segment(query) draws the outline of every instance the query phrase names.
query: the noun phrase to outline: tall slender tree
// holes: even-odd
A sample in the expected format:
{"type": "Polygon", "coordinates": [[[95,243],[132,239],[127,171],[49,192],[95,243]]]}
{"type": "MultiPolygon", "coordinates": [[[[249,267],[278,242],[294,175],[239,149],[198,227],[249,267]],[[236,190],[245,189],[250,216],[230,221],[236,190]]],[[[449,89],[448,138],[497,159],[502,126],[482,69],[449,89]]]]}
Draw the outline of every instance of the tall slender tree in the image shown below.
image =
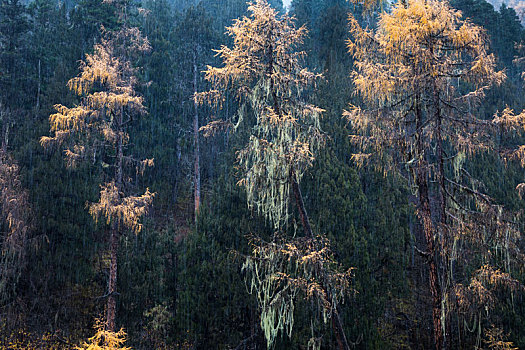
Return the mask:
{"type": "MultiPolygon", "coordinates": [[[[138,28],[130,27],[122,16],[123,26],[116,32],[106,32],[100,44],[95,45],[93,54],[88,54],[81,66],[81,73],[68,82],[68,87],[80,97],[80,104],[70,108],[60,105],[55,106],[57,113],[50,116],[52,137],[41,137],[41,144],[45,147],[65,145],[65,157],[68,166],[75,167],[81,160],[97,164],[106,171],[106,182],[101,185],[100,198],[98,202],[90,205],[89,210],[94,219],[104,218],[110,227],[109,238],[110,261],[106,313],[106,328],[111,331],[115,331],[117,284],[117,258],[119,239],[125,228],[137,233],[142,229],[140,219],[151,205],[154,195],[148,190],[140,196],[129,196],[131,179],[126,176],[125,170],[131,166],[135,168],[137,173],[142,173],[146,167],[153,165],[153,159],[148,159],[139,161],[126,153],[129,137],[128,130],[134,118],[146,114],[142,97],[136,94],[135,89],[137,81],[131,59],[138,53],[148,50],[149,45],[146,39],[142,37],[138,28]]],[[[121,15],[126,14],[126,4],[117,4],[121,15]]]]}
{"type": "Polygon", "coordinates": [[[179,65],[179,69],[184,75],[182,76],[183,98],[192,102],[191,109],[192,120],[193,156],[194,213],[196,222],[201,202],[201,151],[199,131],[200,125],[200,120],[199,113],[201,108],[198,101],[191,97],[198,93],[201,83],[201,78],[200,73],[204,67],[204,63],[208,62],[212,59],[211,55],[212,43],[216,36],[213,30],[211,18],[206,14],[206,10],[204,6],[200,5],[199,6],[187,8],[183,14],[183,18],[176,28],[176,36],[178,41],[179,65]]]}
{"type": "Polygon", "coordinates": [[[494,257],[484,244],[492,237],[496,242],[505,238],[509,228],[502,218],[502,211],[489,197],[481,192],[478,183],[470,175],[466,167],[466,159],[474,154],[488,150],[491,144],[491,123],[474,114],[474,109],[490,86],[501,83],[506,75],[496,69],[494,56],[488,53],[486,36],[483,29],[461,18],[461,13],[451,8],[446,1],[411,0],[395,4],[392,13],[381,13],[377,30],[373,31],[362,28],[354,17],[350,18],[352,38],[349,42],[349,48],[356,61],[353,79],[357,92],[364,98],[370,108],[365,110],[355,106],[345,113],[357,133],[351,137],[365,152],[353,156],[358,163],[365,163],[373,156],[381,168],[403,175],[416,195],[417,213],[426,242],[426,249],[420,252],[429,267],[429,288],[431,296],[434,343],[436,349],[452,347],[450,340],[450,326],[451,300],[457,300],[458,290],[469,281],[471,287],[488,276],[485,272],[491,270],[482,264],[474,275],[470,275],[467,268],[469,253],[458,253],[458,248],[483,250],[484,264],[488,264],[494,257]]]}
{"type": "MultiPolygon", "coordinates": [[[[264,0],[249,4],[250,16],[236,20],[227,30],[234,43],[232,48],[223,46],[217,52],[224,63],[223,67],[207,67],[206,78],[215,90],[195,95],[198,100],[220,105],[225,101],[227,91],[236,98],[240,106],[235,117],[227,121],[213,121],[202,129],[207,133],[235,122],[234,129],[239,128],[242,121],[255,117],[255,124],[251,130],[247,144],[238,154],[238,161],[243,173],[239,184],[246,189],[248,206],[255,209],[270,222],[276,231],[284,230],[290,217],[290,199],[293,194],[304,232],[304,238],[295,240],[277,234],[272,242],[265,243],[256,237],[254,241],[253,256],[247,258],[243,268],[251,273],[250,285],[256,292],[261,308],[261,324],[270,347],[279,331],[285,331],[291,336],[295,298],[299,292],[316,301],[324,320],[332,319],[337,340],[341,349],[347,349],[348,345],[337,309],[338,304],[349,287],[350,272],[338,273],[326,239],[315,235],[311,226],[299,185],[302,176],[315,159],[315,151],[324,144],[324,136],[320,129],[319,120],[323,109],[303,101],[309,89],[320,76],[309,71],[300,64],[305,52],[295,51],[307,33],[305,27],[294,28],[293,19],[285,15],[281,15],[264,0]]],[[[318,340],[311,338],[310,345],[319,346],[318,340]]]]}

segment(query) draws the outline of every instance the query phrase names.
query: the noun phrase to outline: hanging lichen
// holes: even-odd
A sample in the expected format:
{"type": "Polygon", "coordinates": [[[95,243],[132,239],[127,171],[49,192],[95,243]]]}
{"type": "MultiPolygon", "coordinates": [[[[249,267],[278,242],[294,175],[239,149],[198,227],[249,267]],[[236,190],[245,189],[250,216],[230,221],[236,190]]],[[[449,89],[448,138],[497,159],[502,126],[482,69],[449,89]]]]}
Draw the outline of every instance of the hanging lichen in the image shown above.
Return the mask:
{"type": "MultiPolygon", "coordinates": [[[[248,143],[238,154],[238,160],[243,172],[239,184],[246,188],[248,205],[253,207],[279,230],[289,217],[290,178],[292,171],[299,182],[305,170],[311,166],[315,153],[324,141],[319,122],[323,110],[301,100],[302,94],[321,76],[310,72],[300,64],[305,52],[294,51],[297,45],[301,44],[306,33],[304,26],[296,30],[293,24],[293,19],[286,15],[281,16],[264,1],[258,1],[249,5],[250,16],[235,21],[233,25],[227,28],[228,34],[233,37],[234,43],[232,48],[224,46],[217,50],[218,55],[223,61],[223,67],[207,67],[206,78],[212,85],[214,89],[195,95],[197,101],[221,106],[229,91],[235,96],[241,105],[231,124],[238,128],[248,110],[257,117],[248,143]]],[[[224,125],[224,122],[213,121],[201,129],[207,134],[212,134],[224,125]]]]}
{"type": "MultiPolygon", "coordinates": [[[[324,143],[324,136],[319,125],[322,109],[304,101],[320,76],[309,71],[301,65],[304,52],[295,50],[303,41],[306,31],[305,27],[295,28],[291,16],[278,14],[266,1],[258,0],[247,7],[251,15],[235,21],[226,31],[233,39],[233,47],[222,46],[216,53],[223,61],[223,67],[207,67],[206,78],[212,85],[212,90],[195,95],[196,101],[209,103],[220,108],[228,95],[233,95],[239,104],[239,110],[225,121],[213,121],[201,129],[208,136],[227,125],[236,131],[245,123],[249,114],[255,116],[255,124],[251,126],[249,139],[246,144],[237,154],[240,173],[239,184],[246,190],[248,206],[267,219],[276,232],[283,232],[290,217],[290,200],[293,193],[301,218],[306,237],[297,239],[276,238],[268,244],[254,238],[252,255],[246,258],[243,268],[247,272],[248,284],[257,297],[261,311],[261,325],[270,348],[273,344],[278,333],[283,332],[291,336],[294,322],[294,307],[299,293],[317,305],[318,315],[326,321],[335,313],[338,320],[337,305],[349,288],[351,273],[337,273],[336,265],[330,252],[326,238],[315,238],[307,216],[299,186],[302,176],[314,161],[316,152],[324,143]]],[[[318,347],[321,341],[309,341],[309,347],[318,347]]],[[[344,331],[340,325],[336,333],[344,338],[344,331]]]]}
{"type": "MultiPolygon", "coordinates": [[[[251,237],[252,255],[246,258],[242,268],[248,275],[247,284],[251,292],[255,294],[261,308],[261,326],[270,349],[280,331],[291,337],[294,321],[294,310],[297,296],[299,295],[315,304],[315,316],[322,318],[325,323],[332,317],[332,313],[343,300],[345,296],[352,291],[350,285],[353,273],[353,268],[341,273],[330,249],[329,242],[326,238],[320,236],[315,238],[298,238],[292,239],[278,238],[273,242],[265,242],[255,237],[251,237]]],[[[314,341],[311,345],[319,343],[314,341]]]]}

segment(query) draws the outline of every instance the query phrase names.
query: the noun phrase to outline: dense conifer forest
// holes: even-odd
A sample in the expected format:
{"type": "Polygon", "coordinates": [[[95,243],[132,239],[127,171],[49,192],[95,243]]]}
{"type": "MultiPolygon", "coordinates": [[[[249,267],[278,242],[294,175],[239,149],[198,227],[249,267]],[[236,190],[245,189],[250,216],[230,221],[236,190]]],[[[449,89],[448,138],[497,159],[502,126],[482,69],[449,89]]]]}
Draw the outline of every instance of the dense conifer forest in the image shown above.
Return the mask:
{"type": "Polygon", "coordinates": [[[0,349],[502,349],[525,349],[525,32],[516,11],[523,11],[519,0],[496,8],[485,0],[402,0],[396,1],[280,0],[0,0],[0,349]]]}

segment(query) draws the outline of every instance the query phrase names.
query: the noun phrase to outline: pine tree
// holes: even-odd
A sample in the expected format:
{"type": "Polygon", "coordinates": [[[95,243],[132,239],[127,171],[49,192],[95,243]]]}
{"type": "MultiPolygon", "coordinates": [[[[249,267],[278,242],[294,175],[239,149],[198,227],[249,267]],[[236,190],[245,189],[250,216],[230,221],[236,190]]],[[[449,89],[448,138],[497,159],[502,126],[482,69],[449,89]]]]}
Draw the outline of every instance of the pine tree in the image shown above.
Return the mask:
{"type": "MultiPolygon", "coordinates": [[[[68,82],[69,88],[80,97],[80,103],[74,107],[55,105],[57,113],[50,115],[52,137],[41,137],[41,143],[45,148],[65,146],[65,159],[69,167],[74,167],[81,161],[97,164],[107,172],[107,180],[101,187],[99,202],[89,205],[89,212],[96,221],[103,217],[110,228],[109,243],[110,261],[107,299],[106,327],[110,331],[115,331],[116,306],[117,258],[119,238],[125,228],[137,233],[141,231],[140,219],[147,211],[153,200],[154,194],[147,190],[143,195],[137,196],[128,195],[131,180],[126,177],[125,170],[131,166],[136,169],[137,174],[143,173],[146,167],[153,165],[153,158],[140,161],[125,153],[129,142],[128,129],[134,117],[146,114],[142,97],[136,94],[135,89],[137,82],[131,60],[138,53],[148,50],[149,44],[141,35],[138,28],[128,26],[126,18],[121,17],[124,23],[119,31],[106,33],[100,44],[95,45],[93,54],[87,54],[79,75],[68,82]]],[[[126,14],[126,4],[117,4],[121,15],[126,14]]]]}
{"type": "Polygon", "coordinates": [[[29,33],[29,19],[26,7],[18,0],[2,0],[0,3],[0,45],[1,49],[0,54],[0,121],[2,125],[1,133],[1,146],[5,153],[9,140],[9,135],[10,129],[19,119],[28,96],[19,92],[26,91],[28,79],[26,68],[27,59],[25,50],[27,49],[26,43],[29,33]]]}

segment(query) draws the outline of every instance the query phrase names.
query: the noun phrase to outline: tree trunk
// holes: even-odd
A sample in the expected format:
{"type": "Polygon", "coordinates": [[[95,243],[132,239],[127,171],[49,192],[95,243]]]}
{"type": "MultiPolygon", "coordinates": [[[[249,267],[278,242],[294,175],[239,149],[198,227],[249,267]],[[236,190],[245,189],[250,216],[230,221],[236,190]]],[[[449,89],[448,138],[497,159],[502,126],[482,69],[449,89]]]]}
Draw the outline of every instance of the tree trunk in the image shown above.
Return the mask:
{"type": "MultiPolygon", "coordinates": [[[[305,209],[304,203],[301,191],[297,181],[297,177],[292,167],[290,170],[290,179],[296,203],[301,219],[304,231],[306,236],[314,239],[313,231],[312,231],[307,213],[305,209]]],[[[332,307],[331,313],[332,315],[331,319],[333,328],[336,338],[338,344],[339,350],[349,350],[349,346],[344,331],[337,308],[332,307]]],[[[326,286],[321,286],[327,295],[327,299],[330,299],[330,296],[325,287],[326,286]]]]}
{"type": "Polygon", "coordinates": [[[331,321],[332,319],[332,324],[338,345],[339,349],[342,350],[349,350],[349,347],[339,314],[336,308],[332,308],[332,314],[331,321]]]}
{"type": "Polygon", "coordinates": [[[117,282],[117,264],[118,242],[118,231],[115,224],[114,224],[111,230],[110,241],[110,265],[108,285],[108,292],[106,322],[106,326],[107,330],[115,332],[116,306],[116,298],[117,294],[116,290],[117,282]]]}
{"type": "Polygon", "coordinates": [[[443,335],[441,323],[441,296],[436,263],[436,252],[434,244],[434,227],[432,220],[428,183],[428,165],[426,160],[424,147],[421,132],[423,123],[421,110],[416,106],[416,138],[417,154],[418,160],[416,174],[416,185],[418,189],[418,200],[419,202],[418,213],[426,241],[426,256],[429,267],[429,285],[432,301],[432,316],[433,322],[434,344],[436,350],[441,350],[443,343],[443,335]]]}
{"type": "Polygon", "coordinates": [[[435,350],[442,350],[443,340],[443,335],[441,321],[441,296],[439,284],[437,268],[435,258],[436,253],[434,243],[434,231],[432,222],[428,189],[427,175],[425,170],[418,170],[417,180],[417,184],[419,195],[419,214],[426,240],[426,250],[429,268],[429,283],[432,300],[432,311],[434,338],[435,350]]]}
{"type": "MultiPolygon", "coordinates": [[[[4,154],[6,154],[9,140],[9,117],[6,116],[2,121],[3,121],[1,149],[4,154]]],[[[6,115],[8,112],[4,114],[6,115]]]]}
{"type": "Polygon", "coordinates": [[[117,130],[116,160],[115,169],[115,186],[117,187],[118,191],[122,191],[123,179],[123,131],[122,124],[124,116],[124,108],[122,105],[121,107],[119,119],[117,122],[118,123],[117,130]]]}
{"type": "Polygon", "coordinates": [[[36,103],[35,112],[38,112],[40,107],[40,103],[41,85],[41,61],[39,58],[38,65],[38,81],[37,94],[36,103]]]}
{"type": "MultiPolygon", "coordinates": [[[[109,246],[110,254],[110,267],[108,285],[108,293],[106,323],[107,330],[111,331],[115,331],[116,310],[117,284],[117,259],[119,238],[118,223],[113,221],[111,229],[109,246]]],[[[122,123],[124,116],[124,107],[122,106],[120,110],[120,115],[116,115],[117,121],[117,138],[116,153],[115,176],[115,185],[120,196],[123,185],[123,138],[122,123]]]]}
{"type": "Polygon", "coordinates": [[[445,199],[445,184],[444,161],[443,150],[442,123],[442,117],[440,111],[439,91],[435,85],[433,98],[434,100],[434,118],[436,122],[435,134],[436,142],[436,159],[438,167],[438,195],[439,217],[439,221],[442,225],[446,224],[445,199]]]}
{"type": "Polygon", "coordinates": [[[310,237],[313,239],[314,237],[309,221],[307,213],[305,209],[301,191],[297,181],[297,177],[292,167],[290,170],[290,179],[297,207],[301,218],[302,224],[304,230],[305,236],[310,237]]]}
{"type": "MultiPolygon", "coordinates": [[[[434,83],[433,99],[434,105],[434,116],[436,123],[435,135],[436,139],[436,159],[438,167],[438,186],[437,190],[438,192],[437,196],[438,200],[439,216],[438,220],[439,224],[437,228],[442,236],[439,236],[440,240],[440,246],[441,248],[443,243],[447,242],[445,235],[447,234],[446,227],[446,204],[444,160],[444,156],[442,130],[442,120],[439,96],[439,91],[435,81],[434,83]]],[[[442,348],[446,350],[448,341],[449,331],[442,335],[442,348]]],[[[447,320],[444,316],[443,320],[444,324],[441,333],[445,330],[449,329],[447,320]]],[[[441,289],[443,293],[446,289],[445,278],[441,278],[442,284],[441,289]]],[[[443,268],[448,269],[448,264],[445,263],[443,268]]],[[[443,312],[442,307],[440,302],[440,311],[443,312]]]]}
{"type": "MultiPolygon", "coordinates": [[[[195,219],[195,223],[197,220],[197,216],[199,211],[200,203],[200,161],[199,138],[199,127],[198,106],[197,102],[194,98],[194,116],[193,121],[194,143],[194,187],[195,185],[194,194],[194,201],[195,219]]],[[[194,51],[193,56],[193,87],[194,93],[197,93],[197,79],[198,75],[196,59],[196,54],[194,51]]]]}

